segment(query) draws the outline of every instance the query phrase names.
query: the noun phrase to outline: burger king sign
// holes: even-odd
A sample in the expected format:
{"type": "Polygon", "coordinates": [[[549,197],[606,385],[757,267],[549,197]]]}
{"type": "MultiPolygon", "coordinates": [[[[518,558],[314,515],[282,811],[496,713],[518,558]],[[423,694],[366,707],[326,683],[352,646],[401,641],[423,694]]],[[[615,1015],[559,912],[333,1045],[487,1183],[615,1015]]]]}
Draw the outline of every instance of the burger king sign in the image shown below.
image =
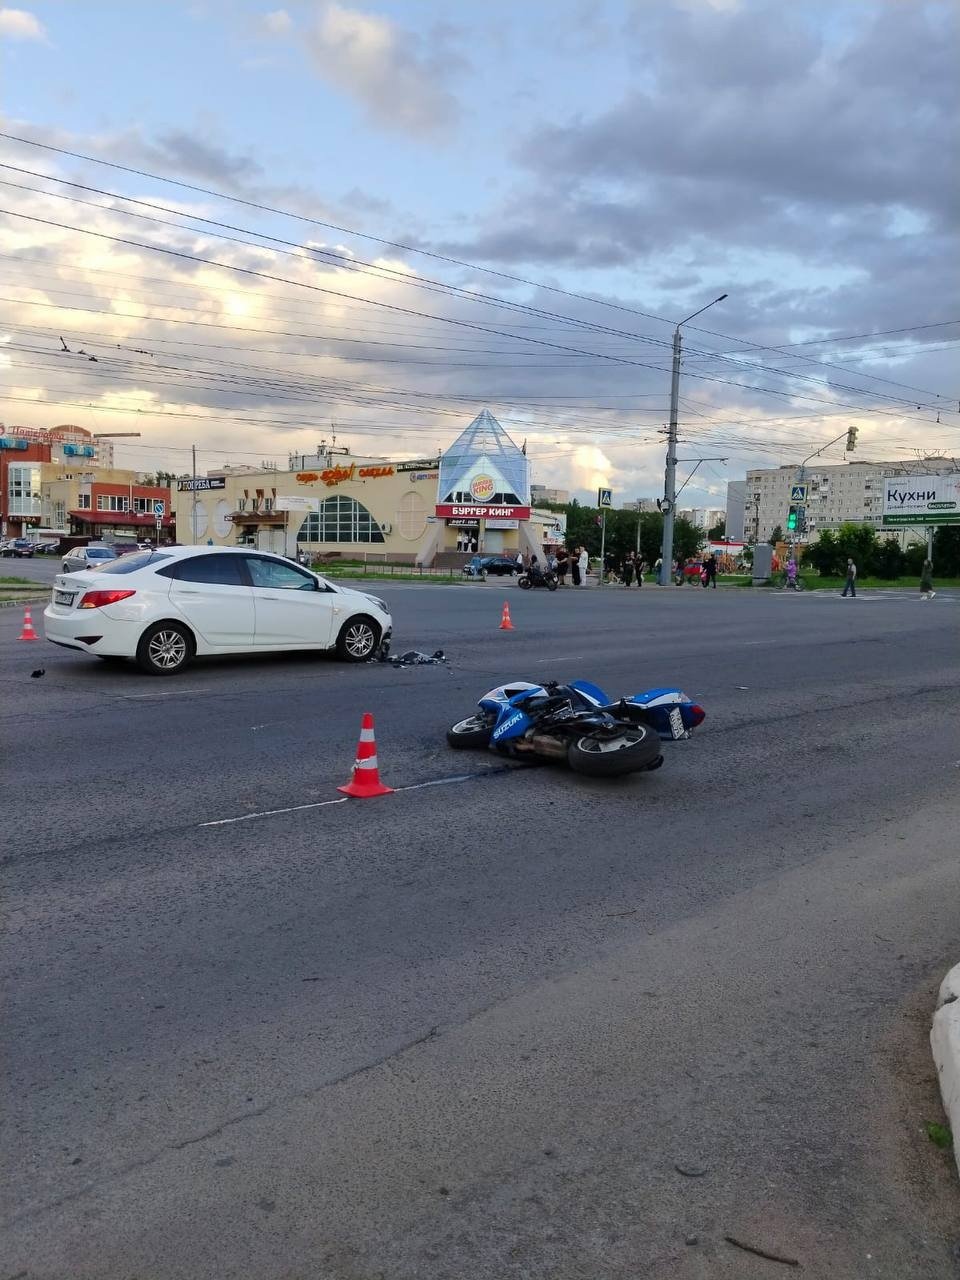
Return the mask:
{"type": "Polygon", "coordinates": [[[477,502],[488,502],[493,496],[495,489],[494,479],[490,475],[481,474],[475,476],[470,483],[470,496],[477,502]]]}

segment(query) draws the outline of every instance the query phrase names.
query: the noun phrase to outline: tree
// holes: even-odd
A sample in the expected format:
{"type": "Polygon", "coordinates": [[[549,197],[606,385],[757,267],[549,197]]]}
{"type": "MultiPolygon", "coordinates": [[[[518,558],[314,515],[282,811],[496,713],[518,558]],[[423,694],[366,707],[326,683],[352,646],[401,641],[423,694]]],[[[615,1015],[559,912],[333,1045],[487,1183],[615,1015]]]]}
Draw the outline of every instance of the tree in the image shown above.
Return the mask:
{"type": "Polygon", "coordinates": [[[933,549],[933,562],[937,573],[943,576],[960,576],[960,527],[954,526],[942,526],[935,531],[933,549]]]}
{"type": "Polygon", "coordinates": [[[839,550],[835,536],[830,530],[823,530],[817,540],[805,549],[803,558],[804,563],[815,569],[822,576],[835,576],[840,574],[842,564],[839,550]]]}
{"type": "Polygon", "coordinates": [[[903,552],[898,542],[894,539],[888,537],[877,545],[872,558],[871,571],[878,577],[892,580],[897,579],[901,576],[903,569],[903,552]]]}
{"type": "Polygon", "coordinates": [[[783,541],[784,533],[781,525],[777,524],[772,531],[769,540],[769,545],[776,547],[777,543],[783,541]]]}
{"type": "Polygon", "coordinates": [[[721,519],[717,524],[707,530],[707,536],[710,541],[721,541],[725,539],[726,535],[726,524],[725,519],[721,519]]]}

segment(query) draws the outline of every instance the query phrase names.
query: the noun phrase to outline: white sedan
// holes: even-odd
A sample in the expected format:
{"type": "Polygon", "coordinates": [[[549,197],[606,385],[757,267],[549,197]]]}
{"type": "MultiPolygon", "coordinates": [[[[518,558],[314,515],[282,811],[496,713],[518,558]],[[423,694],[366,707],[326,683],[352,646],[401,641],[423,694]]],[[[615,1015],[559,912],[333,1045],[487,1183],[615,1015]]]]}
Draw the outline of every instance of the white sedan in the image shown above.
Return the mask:
{"type": "Polygon", "coordinates": [[[336,585],[286,559],[250,549],[185,546],[128,554],[103,566],[61,575],[55,579],[51,604],[44,611],[45,635],[53,643],[107,659],[134,658],[145,673],[168,676],[181,670],[196,656],[287,650],[334,650],[345,661],[358,662],[387,653],[392,635],[392,619],[385,602],[373,596],[336,585]]]}

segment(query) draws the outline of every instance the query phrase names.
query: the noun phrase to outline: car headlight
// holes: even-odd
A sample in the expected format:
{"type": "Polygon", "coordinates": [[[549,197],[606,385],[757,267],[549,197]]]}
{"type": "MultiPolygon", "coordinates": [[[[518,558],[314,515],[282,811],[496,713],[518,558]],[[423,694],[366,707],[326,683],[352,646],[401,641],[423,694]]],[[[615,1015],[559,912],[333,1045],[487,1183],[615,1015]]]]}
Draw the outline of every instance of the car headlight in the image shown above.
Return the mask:
{"type": "Polygon", "coordinates": [[[365,595],[367,600],[385,613],[389,613],[389,610],[385,601],[371,595],[365,595]]]}

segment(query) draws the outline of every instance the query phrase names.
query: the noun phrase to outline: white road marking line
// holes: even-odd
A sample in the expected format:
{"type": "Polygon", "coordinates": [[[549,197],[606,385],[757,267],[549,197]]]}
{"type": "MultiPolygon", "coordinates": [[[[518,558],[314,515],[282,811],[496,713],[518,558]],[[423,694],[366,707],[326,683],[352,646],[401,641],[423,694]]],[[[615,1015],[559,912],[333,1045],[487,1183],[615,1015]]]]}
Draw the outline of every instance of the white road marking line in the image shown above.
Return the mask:
{"type": "Polygon", "coordinates": [[[227,825],[263,817],[274,816],[304,810],[346,803],[351,797],[345,796],[340,798],[319,802],[310,803],[268,811],[254,812],[230,818],[205,822],[197,824],[201,827],[213,827],[223,825],[227,825]]]}
{"type": "Polygon", "coordinates": [[[476,774],[467,774],[463,775],[457,775],[416,784],[395,788],[396,793],[459,782],[463,782],[480,775],[476,774]]]}
{"type": "Polygon", "coordinates": [[[551,659],[541,660],[541,665],[546,665],[546,664],[587,659],[586,658],[587,655],[569,655],[551,659]]]}
{"type": "Polygon", "coordinates": [[[159,691],[143,694],[128,694],[116,695],[121,700],[136,700],[149,699],[173,696],[184,696],[211,691],[208,687],[199,687],[201,688],[180,689],[165,691],[159,691]]]}
{"type": "MultiPolygon", "coordinates": [[[[352,797],[344,796],[336,799],[310,803],[267,811],[254,812],[225,819],[209,821],[198,824],[202,828],[233,824],[255,819],[346,803],[352,797]]],[[[479,774],[466,774],[453,776],[395,788],[395,794],[424,788],[466,781],[479,774]]]]}

